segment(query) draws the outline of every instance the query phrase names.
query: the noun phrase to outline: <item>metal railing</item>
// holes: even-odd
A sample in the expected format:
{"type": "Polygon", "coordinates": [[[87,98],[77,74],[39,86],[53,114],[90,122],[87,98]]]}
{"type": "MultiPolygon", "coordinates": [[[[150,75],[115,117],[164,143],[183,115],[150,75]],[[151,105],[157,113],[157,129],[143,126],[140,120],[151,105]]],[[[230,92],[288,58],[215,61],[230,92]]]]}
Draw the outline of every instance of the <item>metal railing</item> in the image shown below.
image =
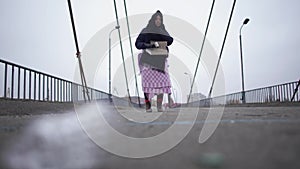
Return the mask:
{"type": "MultiPolygon", "coordinates": [[[[83,93],[82,92],[83,88],[82,85],[60,78],[38,71],[0,59],[0,72],[3,76],[1,74],[0,85],[0,97],[8,99],[15,99],[34,100],[38,101],[61,102],[69,102],[84,101],[83,93]]],[[[108,99],[108,94],[99,90],[91,88],[88,88],[89,93],[94,100],[101,99],[108,99]]]]}
{"type": "MultiPolygon", "coordinates": [[[[300,80],[298,81],[292,82],[261,88],[245,91],[245,103],[266,103],[287,102],[299,102],[300,100],[300,94],[298,91],[298,89],[300,85],[300,80]]],[[[242,104],[242,92],[236,92],[238,93],[234,93],[216,97],[203,99],[202,100],[193,102],[188,104],[190,106],[194,106],[223,105],[233,105],[242,104]]]]}
{"type": "MultiPolygon", "coordinates": [[[[292,100],[292,98],[295,92],[299,86],[298,85],[299,81],[294,81],[296,82],[292,82],[268,87],[251,90],[247,91],[246,94],[246,102],[249,103],[261,103],[280,102],[291,102],[292,100]]],[[[298,93],[299,94],[296,93],[294,98],[292,102],[296,102],[300,101],[300,94],[298,93]]]]}
{"type": "MultiPolygon", "coordinates": [[[[0,98],[20,99],[55,102],[71,102],[84,101],[82,85],[66,80],[19,65],[0,59],[0,74],[2,74],[0,80],[0,98]]],[[[298,90],[300,84],[300,80],[293,82],[287,83],[261,88],[245,91],[246,103],[261,103],[284,102],[300,102],[300,93],[298,90]]],[[[189,103],[190,106],[201,106],[209,104],[212,105],[227,105],[242,104],[242,92],[234,93],[193,102],[189,103]]],[[[92,100],[109,99],[109,94],[93,88],[87,88],[92,100]]]]}

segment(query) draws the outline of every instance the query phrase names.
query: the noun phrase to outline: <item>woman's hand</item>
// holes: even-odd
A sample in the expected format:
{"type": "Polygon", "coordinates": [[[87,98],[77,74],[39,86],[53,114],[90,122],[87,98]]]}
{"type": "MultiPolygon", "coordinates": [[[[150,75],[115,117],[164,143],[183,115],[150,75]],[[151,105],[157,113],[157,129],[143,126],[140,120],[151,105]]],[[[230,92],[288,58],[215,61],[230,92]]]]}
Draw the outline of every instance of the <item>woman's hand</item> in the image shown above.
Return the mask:
{"type": "Polygon", "coordinates": [[[156,47],[155,44],[144,43],[144,46],[147,48],[155,48],[156,47]]]}

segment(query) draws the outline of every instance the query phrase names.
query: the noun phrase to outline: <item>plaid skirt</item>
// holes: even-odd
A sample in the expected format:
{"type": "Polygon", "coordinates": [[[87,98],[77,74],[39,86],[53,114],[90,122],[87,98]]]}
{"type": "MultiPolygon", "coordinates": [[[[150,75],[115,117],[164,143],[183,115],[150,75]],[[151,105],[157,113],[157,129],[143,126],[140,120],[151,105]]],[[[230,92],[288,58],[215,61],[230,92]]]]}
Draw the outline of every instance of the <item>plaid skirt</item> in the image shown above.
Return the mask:
{"type": "Polygon", "coordinates": [[[147,65],[143,65],[140,60],[141,56],[141,52],[138,56],[138,60],[140,71],[142,82],[143,93],[149,93],[149,99],[150,99],[156,95],[159,94],[168,93],[166,94],[171,94],[171,83],[168,71],[168,65],[167,60],[166,58],[165,65],[165,71],[158,70],[153,68],[152,67],[147,65]]]}

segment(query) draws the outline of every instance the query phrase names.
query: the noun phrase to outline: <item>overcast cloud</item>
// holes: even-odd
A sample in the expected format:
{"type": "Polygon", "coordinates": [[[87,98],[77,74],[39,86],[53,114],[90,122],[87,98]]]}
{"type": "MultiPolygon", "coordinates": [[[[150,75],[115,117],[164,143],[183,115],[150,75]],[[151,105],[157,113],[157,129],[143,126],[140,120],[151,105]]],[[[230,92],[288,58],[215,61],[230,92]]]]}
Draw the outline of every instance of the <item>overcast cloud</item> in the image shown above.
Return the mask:
{"type": "MultiPolygon", "coordinates": [[[[237,92],[241,90],[240,59],[238,35],[239,29],[243,21],[247,16],[251,20],[243,29],[243,43],[245,79],[245,90],[299,80],[300,76],[299,62],[300,63],[299,51],[300,37],[299,33],[300,27],[298,19],[300,15],[300,1],[294,0],[266,0],[262,1],[254,0],[237,1],[231,26],[222,58],[222,62],[226,83],[226,93],[237,92]]],[[[75,48],[67,4],[67,0],[0,0],[0,58],[67,79],[72,80],[77,61],[75,55],[75,48]]],[[[171,15],[185,20],[204,32],[210,8],[211,1],[190,0],[186,1],[136,0],[127,0],[128,15],[147,13],[152,13],[159,9],[165,14],[171,15]]],[[[72,0],[73,9],[79,42],[81,49],[96,32],[105,26],[115,21],[114,9],[112,0],[92,0],[86,1],[72,0]]],[[[208,39],[213,45],[217,53],[219,53],[231,8],[232,1],[217,1],[209,32],[208,39]]],[[[119,17],[124,17],[123,1],[118,1],[119,17]]],[[[107,87],[99,89],[107,92],[107,87]]]]}

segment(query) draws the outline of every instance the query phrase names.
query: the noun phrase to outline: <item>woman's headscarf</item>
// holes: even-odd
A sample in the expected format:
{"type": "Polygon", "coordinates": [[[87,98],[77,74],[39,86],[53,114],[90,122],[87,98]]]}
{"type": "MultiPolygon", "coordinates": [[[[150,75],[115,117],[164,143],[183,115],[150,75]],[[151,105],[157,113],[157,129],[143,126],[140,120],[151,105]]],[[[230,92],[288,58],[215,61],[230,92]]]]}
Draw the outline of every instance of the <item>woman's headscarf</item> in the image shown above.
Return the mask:
{"type": "Polygon", "coordinates": [[[166,32],[165,27],[163,23],[163,16],[162,14],[158,9],[152,16],[148,23],[146,27],[146,32],[149,33],[167,34],[169,33],[166,33],[167,31],[166,32]],[[155,21],[157,16],[160,16],[161,18],[161,24],[158,28],[155,24],[155,21]]]}

